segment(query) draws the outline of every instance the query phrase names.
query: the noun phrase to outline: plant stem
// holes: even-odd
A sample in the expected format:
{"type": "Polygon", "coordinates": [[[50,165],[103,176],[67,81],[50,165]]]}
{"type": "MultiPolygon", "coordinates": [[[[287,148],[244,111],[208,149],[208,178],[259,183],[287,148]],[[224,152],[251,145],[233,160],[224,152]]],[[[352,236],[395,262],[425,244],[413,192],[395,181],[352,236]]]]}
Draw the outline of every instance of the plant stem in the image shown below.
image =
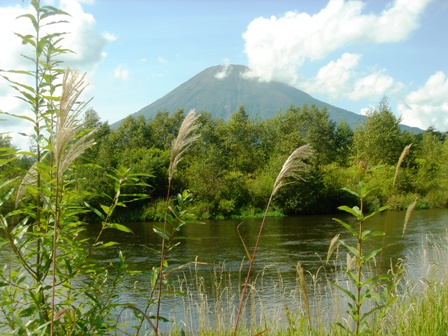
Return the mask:
{"type": "Polygon", "coordinates": [[[252,255],[250,257],[250,262],[243,289],[240,300],[238,312],[236,318],[234,330],[233,335],[236,336],[240,317],[242,310],[243,305],[248,286],[251,273],[259,244],[264,225],[270,206],[273,196],[273,192],[270,196],[260,227],[252,255]]]}

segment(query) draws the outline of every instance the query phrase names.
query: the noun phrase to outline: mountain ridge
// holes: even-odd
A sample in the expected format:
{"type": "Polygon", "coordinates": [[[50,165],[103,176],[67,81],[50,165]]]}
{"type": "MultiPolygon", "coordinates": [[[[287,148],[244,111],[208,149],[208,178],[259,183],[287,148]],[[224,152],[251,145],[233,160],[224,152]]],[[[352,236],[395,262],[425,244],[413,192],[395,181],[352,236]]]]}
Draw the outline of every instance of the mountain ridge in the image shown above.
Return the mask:
{"type": "MultiPolygon", "coordinates": [[[[129,116],[137,117],[142,115],[147,119],[154,117],[157,112],[165,110],[172,113],[182,108],[186,111],[194,109],[198,112],[210,112],[213,117],[218,117],[228,120],[233,112],[238,110],[240,106],[244,106],[249,116],[264,119],[272,118],[280,111],[285,111],[292,106],[301,107],[305,104],[310,105],[314,104],[318,108],[326,107],[330,117],[336,124],[344,120],[353,128],[364,121],[366,117],[321,101],[302,91],[286,84],[274,81],[268,82],[261,82],[255,79],[245,78],[244,74],[250,70],[247,66],[233,64],[226,66],[220,65],[208,67],[152,103],[129,116]]],[[[116,128],[125,118],[111,125],[116,128]]]]}

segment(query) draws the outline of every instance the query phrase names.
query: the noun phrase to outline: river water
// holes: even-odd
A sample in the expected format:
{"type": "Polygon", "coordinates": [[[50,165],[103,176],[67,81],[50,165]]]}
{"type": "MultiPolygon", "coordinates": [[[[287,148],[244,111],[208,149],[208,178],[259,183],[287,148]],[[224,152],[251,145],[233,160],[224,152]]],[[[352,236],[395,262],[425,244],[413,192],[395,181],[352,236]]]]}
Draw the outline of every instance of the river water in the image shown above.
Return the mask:
{"type": "MultiPolygon", "coordinates": [[[[185,297],[172,296],[165,299],[164,314],[186,325],[187,330],[229,323],[236,312],[238,293],[244,280],[248,265],[245,249],[237,232],[237,226],[248,249],[252,250],[262,219],[245,219],[241,220],[220,220],[206,221],[203,225],[188,225],[178,234],[195,239],[182,241],[168,257],[170,266],[174,267],[197,261],[201,264],[193,264],[170,275],[171,279],[182,282],[174,288],[190,293],[185,297]],[[198,321],[197,315],[208,315],[211,320],[198,321]],[[227,315],[226,319],[217,315],[227,315]]],[[[286,309],[294,310],[303,303],[297,281],[297,264],[301,264],[308,282],[310,299],[323,292],[319,284],[326,283],[338,274],[337,266],[346,262],[345,252],[332,256],[330,267],[324,266],[330,242],[335,235],[340,234],[339,238],[349,243],[354,243],[350,235],[333,217],[337,217],[350,222],[350,218],[342,214],[330,216],[295,216],[280,218],[270,218],[266,221],[252,273],[253,295],[252,303],[247,306],[248,311],[263,310],[262,317],[274,319],[276,324],[284,320],[286,309]]],[[[386,231],[385,248],[381,259],[384,270],[402,258],[408,266],[408,277],[415,280],[427,276],[431,266],[431,254],[426,253],[432,242],[447,236],[448,222],[448,209],[414,210],[403,235],[405,212],[385,212],[371,218],[363,228],[375,231],[386,231]]],[[[130,271],[148,271],[160,261],[159,256],[150,249],[159,249],[161,239],[153,233],[153,223],[129,223],[134,235],[109,230],[104,237],[104,241],[113,240],[121,243],[96,255],[97,259],[107,262],[115,261],[119,249],[124,253],[130,271]]],[[[149,283],[147,272],[128,277],[127,291],[122,294],[123,302],[131,302],[140,307],[144,306],[149,283]]],[[[380,236],[366,242],[365,249],[370,250],[382,247],[384,237],[380,236]]],[[[322,299],[313,305],[322,305],[322,299]]]]}
{"type": "MultiPolygon", "coordinates": [[[[334,319],[335,309],[328,308],[328,280],[343,276],[339,266],[346,262],[345,251],[340,247],[340,253],[333,254],[329,265],[325,262],[331,239],[339,234],[339,239],[353,244],[351,236],[333,217],[351,221],[345,214],[329,216],[295,216],[279,218],[267,218],[253,268],[244,324],[248,325],[258,323],[263,319],[274,325],[283,325],[287,318],[286,311],[303,311],[303,296],[297,278],[297,264],[301,264],[307,280],[310,304],[316,312],[329,314],[328,319],[334,319]]],[[[203,328],[222,328],[231,326],[236,314],[240,291],[248,268],[247,254],[236,227],[251,252],[261,224],[261,219],[246,219],[241,220],[210,220],[201,225],[195,224],[184,226],[178,235],[188,237],[168,255],[169,266],[174,268],[189,264],[168,276],[173,282],[171,290],[182,291],[185,295],[168,295],[163,298],[162,314],[177,323],[178,327],[191,332],[203,328]]],[[[402,258],[408,266],[408,279],[418,280],[427,276],[433,265],[432,243],[442,241],[448,247],[448,209],[414,210],[403,236],[404,212],[386,212],[373,217],[363,227],[375,231],[386,231],[385,248],[381,258],[384,270],[402,258]]],[[[119,302],[133,304],[141,309],[145,309],[149,288],[149,271],[160,263],[160,257],[156,252],[160,247],[160,238],[153,231],[154,223],[127,223],[133,234],[107,229],[103,236],[103,242],[114,241],[120,243],[109,248],[97,250],[93,256],[97,262],[106,265],[118,261],[118,252],[122,251],[130,272],[120,287],[119,302]]],[[[365,249],[370,250],[382,247],[383,236],[366,242],[365,249]]],[[[98,229],[93,226],[86,231],[87,236],[94,236],[98,229]]],[[[126,320],[133,320],[132,314],[128,312],[121,316],[126,320]]],[[[173,324],[164,322],[161,329],[169,330],[173,324]]],[[[156,306],[152,305],[149,310],[150,314],[155,314],[156,306]]]]}

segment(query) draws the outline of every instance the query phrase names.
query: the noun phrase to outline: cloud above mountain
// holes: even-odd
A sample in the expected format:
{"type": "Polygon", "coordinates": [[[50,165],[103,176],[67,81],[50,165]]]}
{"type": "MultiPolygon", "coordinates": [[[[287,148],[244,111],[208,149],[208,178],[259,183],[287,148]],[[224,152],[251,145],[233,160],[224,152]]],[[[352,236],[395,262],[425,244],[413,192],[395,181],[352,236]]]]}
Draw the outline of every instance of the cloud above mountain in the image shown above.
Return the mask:
{"type": "Polygon", "coordinates": [[[232,67],[228,59],[224,59],[221,65],[221,70],[214,75],[215,78],[219,79],[223,79],[227,77],[232,71],[232,67]]]}
{"type": "Polygon", "coordinates": [[[248,60],[248,65],[251,70],[250,76],[258,78],[263,81],[277,80],[292,85],[297,85],[299,81],[298,71],[306,61],[314,61],[323,59],[332,53],[354,44],[383,43],[390,43],[404,40],[419,27],[419,17],[431,0],[397,0],[390,6],[377,15],[362,13],[365,5],[362,1],[356,1],[330,0],[325,8],[313,15],[293,11],[287,12],[283,17],[258,18],[252,21],[243,35],[245,42],[245,50],[248,60]]]}
{"type": "Polygon", "coordinates": [[[409,125],[425,129],[431,126],[435,127],[437,129],[448,129],[448,104],[447,100],[448,94],[448,79],[446,74],[439,70],[438,72],[430,76],[424,85],[416,90],[408,94],[398,105],[398,111],[402,116],[403,122],[409,125]]]}

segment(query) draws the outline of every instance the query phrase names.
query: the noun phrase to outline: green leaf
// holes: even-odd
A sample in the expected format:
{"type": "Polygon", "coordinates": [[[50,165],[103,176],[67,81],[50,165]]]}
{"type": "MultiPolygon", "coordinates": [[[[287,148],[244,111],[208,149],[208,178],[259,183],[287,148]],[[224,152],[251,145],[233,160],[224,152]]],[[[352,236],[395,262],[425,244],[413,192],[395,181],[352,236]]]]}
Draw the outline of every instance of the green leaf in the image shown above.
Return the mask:
{"type": "Polygon", "coordinates": [[[36,32],[37,31],[39,30],[39,25],[36,19],[33,14],[24,14],[17,17],[18,18],[27,18],[31,21],[33,26],[36,32]]]}
{"type": "Polygon", "coordinates": [[[103,213],[102,213],[97,209],[93,207],[89,204],[86,202],[84,202],[85,206],[93,212],[104,221],[105,219],[105,217],[103,213]]]}
{"type": "Polygon", "coordinates": [[[379,248],[379,249],[371,251],[371,252],[364,256],[363,255],[362,261],[365,262],[371,259],[377,255],[375,254],[378,254],[382,249],[383,248],[379,248]]]}
{"type": "MultiPolygon", "coordinates": [[[[10,197],[14,191],[14,188],[10,188],[7,192],[2,195],[1,194],[0,201],[0,206],[2,206],[10,197]]],[[[12,180],[8,181],[6,182],[8,183],[12,181],[12,180]]],[[[4,186],[4,184],[0,187],[0,188],[4,186]]]]}
{"type": "Polygon", "coordinates": [[[380,274],[380,275],[370,278],[364,281],[362,284],[363,287],[368,285],[372,283],[376,283],[376,282],[384,280],[388,280],[394,277],[394,275],[392,274],[380,274]]]}
{"type": "Polygon", "coordinates": [[[107,223],[106,226],[106,228],[111,229],[116,229],[120,231],[129,233],[133,233],[133,231],[124,225],[116,223],[107,223]]]}
{"type": "Polygon", "coordinates": [[[84,294],[93,301],[98,308],[101,308],[101,304],[100,303],[91,293],[87,292],[84,293],[84,294]]]}
{"type": "Polygon", "coordinates": [[[349,277],[352,281],[352,283],[357,287],[361,287],[359,286],[363,287],[362,286],[359,281],[358,283],[357,275],[353,271],[349,270],[346,272],[349,277]]]}
{"type": "Polygon", "coordinates": [[[105,248],[116,245],[119,243],[117,242],[111,241],[109,242],[108,242],[104,244],[97,246],[100,248],[105,248]]]}
{"type": "Polygon", "coordinates": [[[150,275],[151,288],[155,288],[155,287],[157,283],[158,278],[159,270],[158,268],[153,267],[152,271],[150,275]]]}
{"type": "Polygon", "coordinates": [[[358,193],[357,192],[345,187],[341,189],[355,196],[359,199],[360,198],[358,193]]]}
{"type": "Polygon", "coordinates": [[[169,236],[161,229],[157,227],[155,227],[154,226],[153,231],[161,237],[166,240],[170,240],[169,236]]]}
{"type": "Polygon", "coordinates": [[[71,264],[69,259],[65,258],[64,259],[65,266],[70,276],[71,275],[73,274],[71,264]]]}
{"type": "Polygon", "coordinates": [[[363,232],[362,233],[361,239],[363,240],[367,240],[366,239],[378,236],[383,236],[385,235],[384,232],[378,231],[371,232],[370,230],[367,230],[363,232]]]}
{"type": "Polygon", "coordinates": [[[345,222],[341,220],[336,218],[332,218],[332,219],[340,224],[344,227],[349,231],[351,232],[353,236],[357,238],[358,237],[358,233],[350,224],[346,223],[345,222]]]}
{"type": "Polygon", "coordinates": [[[341,239],[340,243],[350,251],[354,254],[353,255],[359,259],[360,255],[359,257],[359,251],[354,247],[347,244],[343,241],[341,239]]]}
{"type": "Polygon", "coordinates": [[[359,220],[362,220],[363,218],[363,216],[359,208],[360,207],[355,206],[352,208],[349,207],[344,205],[345,206],[342,206],[338,207],[338,209],[346,212],[351,214],[359,220]]]}
{"type": "Polygon", "coordinates": [[[345,293],[346,295],[354,301],[356,301],[355,295],[353,293],[337,284],[338,283],[333,283],[334,286],[345,293]]]}
{"type": "Polygon", "coordinates": [[[110,207],[102,204],[100,204],[100,206],[106,215],[109,216],[110,214],[110,207]]]}

